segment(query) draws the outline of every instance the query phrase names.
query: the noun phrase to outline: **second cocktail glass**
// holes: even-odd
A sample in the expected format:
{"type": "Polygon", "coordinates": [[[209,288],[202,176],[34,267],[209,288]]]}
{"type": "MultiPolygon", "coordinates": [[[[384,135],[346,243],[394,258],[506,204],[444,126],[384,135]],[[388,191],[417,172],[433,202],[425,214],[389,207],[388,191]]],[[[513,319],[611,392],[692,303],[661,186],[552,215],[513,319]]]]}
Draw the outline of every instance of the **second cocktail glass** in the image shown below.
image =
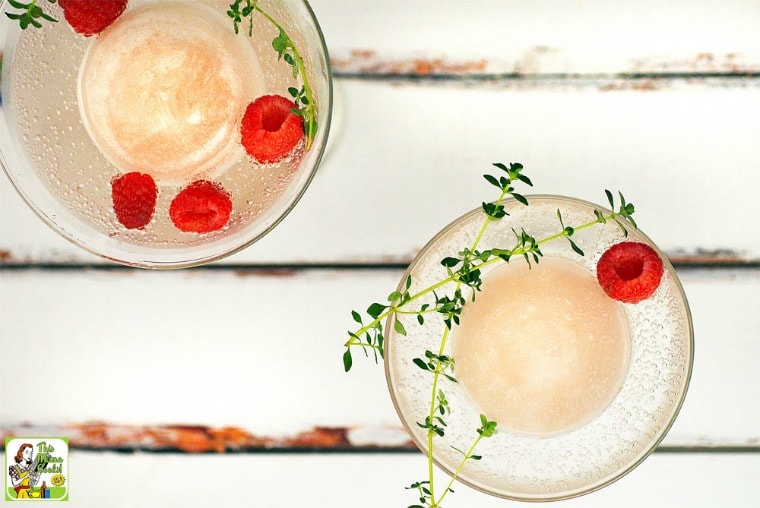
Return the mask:
{"type": "Polygon", "coordinates": [[[294,207],[315,175],[328,137],[332,107],[332,80],[325,41],[309,4],[301,0],[267,0],[229,4],[229,0],[182,1],[130,0],[107,26],[93,35],[66,8],[68,3],[42,4],[46,16],[24,21],[21,10],[0,1],[0,49],[2,57],[0,119],[0,162],[15,187],[34,212],[63,237],[94,254],[127,265],[150,268],[171,268],[193,266],[219,259],[252,244],[274,228],[294,207]]]}

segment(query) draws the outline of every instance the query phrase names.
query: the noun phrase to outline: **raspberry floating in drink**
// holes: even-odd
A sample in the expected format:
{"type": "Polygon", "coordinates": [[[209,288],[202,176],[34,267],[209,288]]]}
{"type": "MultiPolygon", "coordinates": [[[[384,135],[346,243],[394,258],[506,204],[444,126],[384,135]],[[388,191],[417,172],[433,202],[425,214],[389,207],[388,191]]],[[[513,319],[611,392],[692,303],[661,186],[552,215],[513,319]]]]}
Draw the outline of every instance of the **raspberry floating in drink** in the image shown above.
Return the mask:
{"type": "Polygon", "coordinates": [[[294,112],[296,105],[293,101],[278,95],[267,95],[259,98],[248,106],[241,124],[241,142],[247,153],[253,157],[259,162],[264,164],[278,162],[290,154],[304,136],[304,131],[302,118],[294,112]]]}
{"type": "Polygon", "coordinates": [[[73,30],[79,34],[89,37],[98,34],[110,25],[123,13],[127,6],[127,0],[110,0],[106,1],[84,0],[58,0],[63,12],[66,20],[73,30]]]}
{"type": "Polygon", "coordinates": [[[597,265],[597,277],[600,285],[611,298],[628,303],[637,303],[650,297],[659,286],[663,273],[663,264],[658,254],[649,246],[643,243],[627,241],[616,244],[603,253],[597,265]]]}
{"type": "Polygon", "coordinates": [[[144,227],[150,222],[155,209],[158,190],[153,178],[149,175],[136,172],[131,172],[115,178],[112,182],[112,198],[114,211],[119,222],[128,229],[139,229],[144,227]]]}
{"type": "Polygon", "coordinates": [[[182,190],[173,200],[169,210],[169,214],[174,225],[181,231],[197,233],[207,233],[218,230],[225,226],[229,219],[232,209],[232,202],[229,194],[217,183],[202,180],[194,182],[182,190]]]}

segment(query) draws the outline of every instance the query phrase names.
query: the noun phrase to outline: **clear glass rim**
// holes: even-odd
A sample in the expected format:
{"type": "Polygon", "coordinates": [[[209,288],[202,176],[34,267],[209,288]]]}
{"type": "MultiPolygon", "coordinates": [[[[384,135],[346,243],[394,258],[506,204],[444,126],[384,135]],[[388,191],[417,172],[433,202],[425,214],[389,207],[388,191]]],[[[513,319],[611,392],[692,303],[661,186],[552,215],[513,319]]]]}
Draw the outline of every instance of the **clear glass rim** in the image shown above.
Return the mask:
{"type": "MultiPolygon", "coordinates": [[[[533,502],[545,502],[566,500],[589,494],[613,483],[628,474],[644,461],[659,445],[672,427],[684,403],[690,383],[693,368],[694,354],[694,332],[691,311],[682,285],[670,261],[658,246],[646,235],[637,228],[627,223],[625,227],[633,231],[655,249],[662,260],[667,273],[671,273],[684,308],[688,333],[688,343],[689,351],[687,369],[677,402],[673,406],[666,423],[658,431],[656,437],[647,444],[646,449],[633,460],[605,477],[582,488],[578,488],[556,495],[522,495],[518,493],[498,492],[482,486],[461,474],[457,477],[457,481],[485,494],[514,501],[533,502]]],[[[397,335],[394,329],[394,318],[392,314],[386,321],[385,326],[386,335],[385,346],[384,367],[388,391],[397,414],[408,434],[419,450],[427,457],[429,454],[426,442],[420,439],[413,430],[416,424],[408,419],[401,407],[392,382],[391,365],[393,342],[397,335]]],[[[406,289],[404,285],[407,278],[435,246],[450,233],[457,230],[477,215],[485,217],[482,208],[476,208],[455,219],[442,229],[427,242],[411,262],[401,278],[396,290],[400,292],[406,289]]],[[[567,202],[608,213],[609,209],[585,200],[561,195],[541,194],[525,195],[529,202],[540,201],[567,202]]],[[[433,461],[436,466],[452,477],[456,470],[438,459],[434,452],[433,461]]],[[[514,203],[515,199],[509,198],[504,201],[505,206],[514,203]]]]}
{"type": "MultiPolygon", "coordinates": [[[[287,203],[272,217],[267,226],[249,237],[244,231],[233,234],[218,243],[203,244],[198,248],[192,246],[175,249],[168,249],[139,246],[133,246],[139,252],[128,259],[114,255],[115,246],[108,250],[96,248],[77,239],[75,233],[66,230],[43,210],[16,179],[1,150],[0,153],[0,165],[14,189],[31,211],[47,226],[70,243],[81,249],[102,259],[131,267],[151,269],[173,269],[188,268],[206,264],[228,257],[249,247],[268,234],[286,218],[301,200],[314,179],[324,155],[332,121],[334,93],[333,86],[333,74],[328,50],[322,29],[308,0],[288,0],[301,4],[318,40],[319,50],[324,59],[324,69],[326,85],[325,104],[320,105],[324,112],[324,119],[320,119],[321,143],[313,145],[309,152],[303,155],[313,158],[313,165],[287,203]],[[230,241],[234,238],[240,241],[230,241]]],[[[3,51],[10,21],[0,13],[0,70],[3,64],[3,51]]],[[[94,229],[66,210],[72,217],[72,222],[80,223],[89,231],[94,229]]],[[[6,0],[0,0],[0,12],[6,6],[6,0]]]]}

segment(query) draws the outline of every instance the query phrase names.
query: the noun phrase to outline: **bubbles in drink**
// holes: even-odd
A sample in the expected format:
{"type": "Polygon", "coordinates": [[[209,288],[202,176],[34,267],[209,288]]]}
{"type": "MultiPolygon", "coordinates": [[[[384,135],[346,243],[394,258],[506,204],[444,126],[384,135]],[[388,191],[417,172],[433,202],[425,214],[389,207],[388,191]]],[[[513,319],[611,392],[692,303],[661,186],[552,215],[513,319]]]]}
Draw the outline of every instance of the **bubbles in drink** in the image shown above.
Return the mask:
{"type": "Polygon", "coordinates": [[[178,1],[131,0],[123,14],[97,36],[83,37],[69,27],[58,4],[46,5],[45,10],[60,22],[44,24],[42,28],[19,31],[8,39],[2,91],[15,158],[13,164],[29,184],[14,182],[61,234],[107,257],[131,262],[163,265],[191,257],[187,249],[205,249],[201,257],[213,258],[239,248],[263,235],[287,213],[309,183],[322,153],[329,123],[330,101],[327,62],[318,29],[303,3],[278,0],[257,3],[279,26],[255,11],[253,36],[249,38],[246,19],[235,34],[227,0],[178,1]],[[305,74],[310,81],[321,129],[307,151],[305,139],[286,157],[274,164],[261,164],[246,154],[240,143],[240,123],[247,104],[268,93],[289,97],[289,88],[302,89],[305,74]],[[212,180],[230,194],[233,207],[229,222],[218,230],[204,234],[180,231],[169,217],[170,204],[183,188],[197,180],[212,180]],[[152,175],[159,189],[152,220],[140,229],[129,229],[118,221],[111,195],[112,180],[131,171],[152,175]],[[283,27],[300,53],[306,73],[294,74],[293,69],[271,45],[283,27]]]}
{"type": "MultiPolygon", "coordinates": [[[[659,288],[652,297],[634,305],[609,300],[595,279],[595,266],[600,256],[612,245],[625,239],[654,244],[634,227],[627,228],[627,238],[613,220],[574,232],[573,239],[586,254],[579,257],[562,238],[541,244],[541,261],[529,271],[520,255],[483,269],[483,290],[465,304],[458,324],[449,333],[442,317],[429,313],[420,327],[414,315],[397,315],[407,334],[395,333],[393,321],[386,326],[385,359],[389,386],[398,414],[416,445],[429,454],[427,430],[420,425],[431,412],[431,389],[444,392],[450,412],[444,415],[445,435],[434,437],[433,460],[451,475],[462,463],[462,453],[476,438],[482,415],[499,424],[495,435],[478,443],[476,452],[483,460],[467,460],[457,479],[490,493],[520,500],[555,500],[580,495],[610,483],[640,462],[661,440],[681,406],[691,371],[693,334],[688,306],[674,270],[668,263],[659,288]],[[433,389],[431,371],[421,369],[415,358],[425,358],[429,351],[453,358],[456,383],[441,377],[433,389]]],[[[463,246],[471,246],[479,237],[478,250],[510,248],[520,227],[539,240],[557,234],[559,209],[566,224],[578,225],[595,221],[597,205],[565,197],[529,196],[529,207],[515,201],[504,204],[509,216],[491,222],[485,235],[478,236],[485,216],[480,208],[460,217],[433,239],[410,265],[411,295],[447,279],[441,259],[461,256],[463,246]]],[[[456,282],[450,282],[420,296],[414,304],[435,306],[437,299],[454,294],[456,282]]]]}

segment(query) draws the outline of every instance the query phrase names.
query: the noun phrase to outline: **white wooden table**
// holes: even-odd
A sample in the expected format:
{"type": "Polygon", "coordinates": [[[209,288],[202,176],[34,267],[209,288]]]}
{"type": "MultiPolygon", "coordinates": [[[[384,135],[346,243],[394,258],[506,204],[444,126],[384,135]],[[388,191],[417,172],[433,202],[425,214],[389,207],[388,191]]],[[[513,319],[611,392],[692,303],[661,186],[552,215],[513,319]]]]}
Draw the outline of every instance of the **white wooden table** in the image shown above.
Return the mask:
{"type": "MultiPolygon", "coordinates": [[[[362,360],[346,375],[340,361],[351,312],[389,294],[418,248],[447,223],[492,196],[481,176],[493,162],[523,162],[538,192],[571,195],[603,204],[605,188],[620,190],[637,206],[637,223],[675,262],[694,316],[696,352],[691,388],[679,419],[657,451],[637,469],[607,489],[563,504],[582,507],[701,506],[755,507],[760,505],[760,230],[756,217],[760,154],[760,0],[594,1],[440,0],[312,0],[332,56],[336,105],[329,147],[317,177],[298,206],[275,231],[245,251],[207,267],[173,272],[150,272],[117,267],[77,249],[45,227],[24,205],[5,176],[0,177],[0,435],[67,435],[72,440],[70,506],[209,506],[220,503],[253,506],[407,507],[416,497],[403,487],[425,475],[425,460],[409,444],[388,397],[382,368],[362,360]]],[[[446,507],[517,505],[460,486],[446,507]]]]}

